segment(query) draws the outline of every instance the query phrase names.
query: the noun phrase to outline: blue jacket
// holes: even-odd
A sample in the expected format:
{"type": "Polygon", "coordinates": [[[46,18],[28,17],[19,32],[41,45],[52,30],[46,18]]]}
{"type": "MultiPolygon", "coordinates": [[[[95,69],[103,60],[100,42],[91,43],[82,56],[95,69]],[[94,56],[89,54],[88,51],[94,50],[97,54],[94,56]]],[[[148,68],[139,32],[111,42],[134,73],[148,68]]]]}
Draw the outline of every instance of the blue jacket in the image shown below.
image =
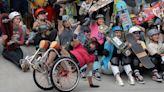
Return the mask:
{"type": "Polygon", "coordinates": [[[114,46],[113,44],[108,42],[107,40],[104,45],[104,49],[106,49],[109,53],[109,55],[107,56],[103,56],[101,62],[102,66],[106,67],[104,68],[107,69],[108,69],[108,63],[109,63],[111,59],[113,54],[114,46]]]}

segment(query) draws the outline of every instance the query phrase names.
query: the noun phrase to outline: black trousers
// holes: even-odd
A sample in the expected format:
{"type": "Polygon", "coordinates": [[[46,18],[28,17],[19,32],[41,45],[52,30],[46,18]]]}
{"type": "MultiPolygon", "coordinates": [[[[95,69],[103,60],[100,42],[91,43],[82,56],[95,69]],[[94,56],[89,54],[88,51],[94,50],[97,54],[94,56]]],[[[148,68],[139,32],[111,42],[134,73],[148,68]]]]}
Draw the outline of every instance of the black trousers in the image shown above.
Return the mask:
{"type": "Polygon", "coordinates": [[[138,58],[134,55],[132,55],[131,58],[132,63],[131,64],[133,70],[138,69],[136,70],[140,70],[140,65],[139,67],[140,63],[140,62],[138,58]]]}
{"type": "Polygon", "coordinates": [[[21,68],[19,60],[22,59],[23,59],[23,52],[21,48],[20,47],[18,48],[14,49],[16,50],[9,51],[4,49],[2,53],[3,57],[8,60],[10,61],[20,68],[21,68]]]}
{"type": "Polygon", "coordinates": [[[126,56],[125,56],[122,54],[117,56],[112,57],[111,62],[112,65],[119,66],[120,62],[121,62],[122,65],[127,65],[131,63],[130,58],[126,56]]]}
{"type": "Polygon", "coordinates": [[[155,54],[155,55],[150,56],[151,61],[155,64],[155,68],[160,70],[164,71],[164,64],[161,64],[162,60],[160,55],[159,54],[155,54]]]}
{"type": "MultiPolygon", "coordinates": [[[[157,70],[162,69],[162,66],[164,69],[164,65],[161,64],[162,60],[161,61],[161,56],[157,54],[156,54],[152,56],[149,56],[151,61],[155,66],[155,67],[151,69],[159,69],[157,70]]],[[[138,69],[140,70],[139,63],[140,65],[140,60],[135,56],[134,55],[132,56],[131,57],[133,70],[138,69]]]]}

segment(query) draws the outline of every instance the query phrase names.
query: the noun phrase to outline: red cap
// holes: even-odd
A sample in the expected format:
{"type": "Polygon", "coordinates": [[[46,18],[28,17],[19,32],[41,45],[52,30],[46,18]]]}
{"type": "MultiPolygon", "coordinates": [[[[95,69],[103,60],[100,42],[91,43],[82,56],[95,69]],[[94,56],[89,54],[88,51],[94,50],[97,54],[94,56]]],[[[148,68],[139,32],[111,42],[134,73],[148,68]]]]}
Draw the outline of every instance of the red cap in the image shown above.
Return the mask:
{"type": "Polygon", "coordinates": [[[46,10],[42,8],[38,8],[35,12],[35,16],[39,16],[37,15],[41,12],[45,12],[46,14],[46,10]]]}

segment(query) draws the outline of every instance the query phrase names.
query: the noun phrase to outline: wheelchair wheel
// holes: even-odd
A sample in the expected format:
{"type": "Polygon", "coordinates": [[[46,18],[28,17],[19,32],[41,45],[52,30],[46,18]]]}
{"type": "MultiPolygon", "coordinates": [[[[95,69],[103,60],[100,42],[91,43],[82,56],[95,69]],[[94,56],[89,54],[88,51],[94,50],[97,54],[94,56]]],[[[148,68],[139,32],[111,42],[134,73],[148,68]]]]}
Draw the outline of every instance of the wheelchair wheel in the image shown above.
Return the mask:
{"type": "Polygon", "coordinates": [[[72,59],[68,57],[61,57],[57,59],[54,64],[50,74],[51,74],[50,78],[51,78],[52,83],[57,90],[63,92],[67,92],[71,91],[76,88],[76,87],[78,84],[80,79],[79,72],[79,68],[77,64],[72,59]]]}
{"type": "Polygon", "coordinates": [[[50,74],[47,72],[42,70],[40,71],[36,69],[34,69],[33,74],[33,78],[36,85],[41,89],[45,90],[49,90],[53,89],[53,86],[50,79],[50,74]]]}

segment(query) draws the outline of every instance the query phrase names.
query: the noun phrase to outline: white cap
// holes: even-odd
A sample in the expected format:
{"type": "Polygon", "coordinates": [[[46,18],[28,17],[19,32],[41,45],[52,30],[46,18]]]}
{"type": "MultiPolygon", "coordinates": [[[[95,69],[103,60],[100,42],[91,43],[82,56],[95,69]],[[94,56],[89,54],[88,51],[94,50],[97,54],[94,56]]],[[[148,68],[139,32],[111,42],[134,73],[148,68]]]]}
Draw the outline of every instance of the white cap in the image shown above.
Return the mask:
{"type": "Polygon", "coordinates": [[[17,16],[21,16],[20,13],[19,13],[15,11],[13,13],[12,11],[9,15],[9,19],[13,20],[12,19],[17,16]]]}
{"type": "Polygon", "coordinates": [[[140,27],[134,26],[129,29],[129,33],[138,32],[142,30],[139,28],[140,27]]]}

